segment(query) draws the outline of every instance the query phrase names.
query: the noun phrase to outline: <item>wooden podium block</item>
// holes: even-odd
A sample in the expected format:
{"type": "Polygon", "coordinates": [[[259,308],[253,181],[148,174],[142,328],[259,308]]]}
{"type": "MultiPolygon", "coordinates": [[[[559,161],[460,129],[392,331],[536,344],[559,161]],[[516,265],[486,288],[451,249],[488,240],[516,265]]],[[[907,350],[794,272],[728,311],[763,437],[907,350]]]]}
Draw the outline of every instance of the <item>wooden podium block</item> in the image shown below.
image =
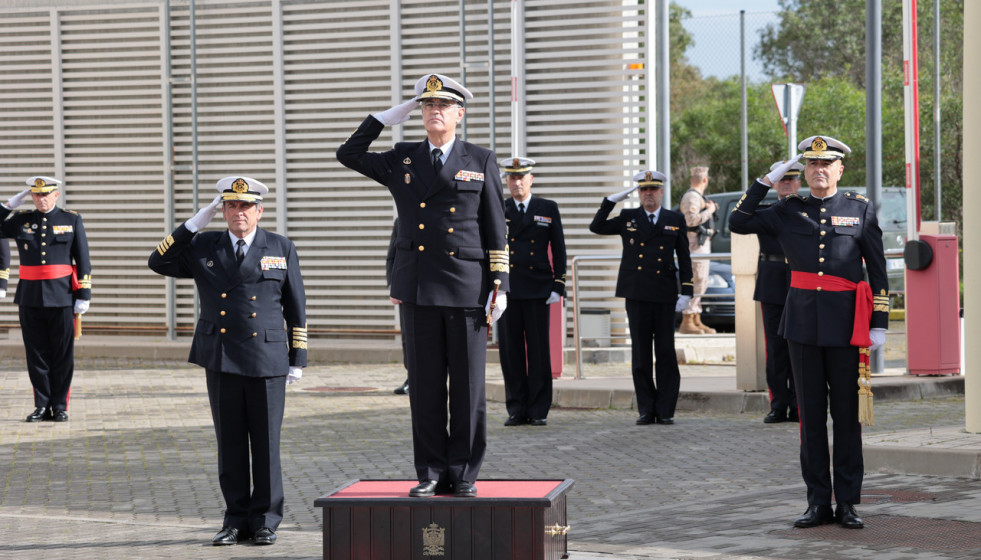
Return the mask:
{"type": "Polygon", "coordinates": [[[567,558],[567,541],[566,494],[575,482],[570,479],[560,480],[478,480],[475,484],[479,495],[475,498],[456,498],[451,495],[426,498],[410,498],[407,492],[418,483],[414,480],[355,480],[315,500],[314,506],[323,508],[323,559],[329,560],[556,560],[567,558]]]}

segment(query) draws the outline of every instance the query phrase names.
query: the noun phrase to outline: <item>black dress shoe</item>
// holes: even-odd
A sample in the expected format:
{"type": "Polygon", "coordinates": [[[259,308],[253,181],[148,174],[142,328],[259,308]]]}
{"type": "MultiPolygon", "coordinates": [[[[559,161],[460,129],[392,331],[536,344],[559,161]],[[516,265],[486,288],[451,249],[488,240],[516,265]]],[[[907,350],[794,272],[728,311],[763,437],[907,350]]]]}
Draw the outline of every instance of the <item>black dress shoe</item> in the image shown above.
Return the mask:
{"type": "Polygon", "coordinates": [[[831,523],[834,521],[834,516],[830,505],[809,505],[805,513],[794,521],[794,526],[801,528],[809,528],[831,523]]]}
{"type": "Polygon", "coordinates": [[[651,414],[643,414],[637,418],[636,423],[638,425],[647,425],[656,423],[656,417],[651,414]]]}
{"type": "Polygon", "coordinates": [[[766,424],[787,422],[787,416],[784,412],[776,410],[771,410],[765,417],[763,421],[766,424]]]}
{"type": "Polygon", "coordinates": [[[69,419],[67,412],[63,410],[52,410],[52,420],[55,422],[67,422],[69,419]]]}
{"type": "Polygon", "coordinates": [[[394,389],[393,393],[399,395],[404,395],[408,393],[408,389],[409,383],[407,378],[405,382],[395,389],[394,389]]]}
{"type": "Polygon", "coordinates": [[[477,496],[477,489],[472,483],[464,481],[459,481],[454,483],[454,496],[460,498],[472,498],[477,496]]]}
{"type": "Polygon", "coordinates": [[[438,484],[436,480],[427,479],[422,481],[416,486],[409,490],[409,497],[430,497],[435,495],[438,484]]]}
{"type": "Polygon", "coordinates": [[[673,417],[669,417],[665,418],[657,417],[656,419],[656,423],[666,425],[673,425],[674,423],[673,417]]]}
{"type": "Polygon", "coordinates": [[[526,422],[532,426],[546,426],[548,421],[544,418],[531,418],[526,422]]]}
{"type": "Polygon", "coordinates": [[[277,537],[274,531],[267,527],[262,527],[255,532],[253,536],[253,544],[258,545],[273,545],[276,541],[277,537]]]}
{"type": "Polygon", "coordinates": [[[223,527],[215,536],[212,540],[212,544],[215,546],[220,546],[233,545],[239,543],[239,533],[238,529],[231,527],[223,527]]]}
{"type": "Polygon", "coordinates": [[[504,426],[518,426],[523,425],[527,423],[526,417],[517,415],[512,415],[505,421],[504,426]]]}
{"type": "Polygon", "coordinates": [[[39,422],[44,420],[49,417],[47,411],[46,407],[38,407],[30,414],[26,418],[26,422],[39,422]]]}
{"type": "Polygon", "coordinates": [[[835,521],[844,528],[851,529],[860,529],[864,527],[864,522],[858,515],[853,505],[849,504],[838,504],[835,509],[834,513],[835,521]]]}

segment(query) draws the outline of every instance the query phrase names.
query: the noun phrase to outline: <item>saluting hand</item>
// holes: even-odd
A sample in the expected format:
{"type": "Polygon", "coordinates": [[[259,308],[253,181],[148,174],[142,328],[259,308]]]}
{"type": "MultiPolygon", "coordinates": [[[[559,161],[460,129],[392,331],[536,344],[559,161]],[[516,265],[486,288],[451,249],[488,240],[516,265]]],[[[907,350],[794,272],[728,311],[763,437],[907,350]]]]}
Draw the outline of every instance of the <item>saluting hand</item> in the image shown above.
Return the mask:
{"type": "Polygon", "coordinates": [[[411,112],[415,110],[420,105],[420,101],[412,100],[401,104],[379,113],[373,115],[378,121],[387,126],[399,124],[406,122],[410,117],[411,112]]]}
{"type": "Polygon", "coordinates": [[[12,210],[19,206],[30,193],[30,188],[27,188],[12,197],[7,201],[5,205],[7,208],[12,210]]]}
{"type": "Polygon", "coordinates": [[[185,225],[188,230],[195,233],[207,226],[209,222],[213,219],[219,208],[222,203],[222,195],[218,194],[215,198],[209,205],[201,209],[191,218],[186,221],[185,225]]]}
{"type": "Polygon", "coordinates": [[[771,186],[782,179],[785,174],[802,158],[802,154],[797,154],[794,158],[787,160],[784,164],[769,172],[761,182],[769,186],[771,186]]]}
{"type": "Polygon", "coordinates": [[[607,196],[606,199],[612,202],[616,203],[624,200],[633,192],[639,187],[639,185],[635,185],[631,187],[613,195],[607,196]]]}

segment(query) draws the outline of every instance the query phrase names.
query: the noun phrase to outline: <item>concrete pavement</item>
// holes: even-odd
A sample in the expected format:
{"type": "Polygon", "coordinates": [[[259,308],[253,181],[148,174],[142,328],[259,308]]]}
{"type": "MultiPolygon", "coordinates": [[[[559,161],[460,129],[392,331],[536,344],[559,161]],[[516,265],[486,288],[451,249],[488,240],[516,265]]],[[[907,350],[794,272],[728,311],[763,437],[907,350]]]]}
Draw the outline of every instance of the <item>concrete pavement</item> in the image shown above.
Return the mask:
{"type": "MultiPolygon", "coordinates": [[[[963,433],[964,402],[955,378],[896,378],[896,398],[888,398],[887,380],[877,378],[876,425],[865,428],[867,474],[860,511],[868,527],[854,532],[833,526],[793,530],[790,523],[806,506],[799,470],[797,424],[763,425],[758,393],[736,392],[732,365],[685,365],[682,404],[674,426],[634,426],[635,412],[622,396],[610,397],[611,406],[580,408],[558,400],[546,427],[503,428],[507,414],[501,402],[489,402],[489,450],[482,478],[572,478],[577,482],[568,497],[572,560],[672,558],[828,558],[976,558],[981,556],[981,493],[977,471],[981,435],[963,433]],[[974,474],[944,470],[954,460],[963,471],[974,457],[974,474]],[[892,464],[871,459],[892,454],[892,464]],[[922,474],[928,467],[944,472],[922,474]]],[[[220,525],[222,502],[217,486],[214,437],[202,371],[165,352],[145,349],[79,358],[68,424],[22,422],[32,407],[29,384],[20,359],[3,359],[0,372],[0,558],[46,557],[95,559],[148,558],[321,558],[320,511],[312,506],[316,497],[357,478],[412,478],[408,400],[390,392],[405,376],[400,364],[329,364],[307,368],[300,385],[289,387],[282,445],[287,510],[276,546],[213,548],[208,543],[220,525]]],[[[557,394],[605,388],[607,395],[622,395],[628,374],[625,364],[588,364],[584,381],[557,381],[557,394]]],[[[499,368],[488,366],[489,395],[501,384],[499,368]]]]}

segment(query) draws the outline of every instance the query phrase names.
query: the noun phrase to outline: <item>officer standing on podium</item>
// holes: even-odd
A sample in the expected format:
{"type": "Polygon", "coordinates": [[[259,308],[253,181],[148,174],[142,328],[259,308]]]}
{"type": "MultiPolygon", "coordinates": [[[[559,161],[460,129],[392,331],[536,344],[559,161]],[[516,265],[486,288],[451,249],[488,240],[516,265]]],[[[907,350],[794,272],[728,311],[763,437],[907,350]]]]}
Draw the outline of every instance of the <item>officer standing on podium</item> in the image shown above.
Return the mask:
{"type": "Polygon", "coordinates": [[[27,179],[28,188],[14,196],[0,207],[0,220],[3,237],[14,239],[19,253],[19,280],[14,302],[19,305],[19,317],[25,348],[29,376],[34,389],[35,410],[25,418],[28,423],[49,420],[65,423],[69,419],[67,411],[74,366],[74,314],[82,315],[88,310],[91,298],[91,265],[87,240],[81,216],[73,211],[56,206],[61,181],[48,177],[36,176],[27,179]],[[29,196],[33,201],[35,209],[10,213],[29,196]]]}
{"type": "Polygon", "coordinates": [[[454,132],[466,113],[465,102],[474,96],[452,78],[439,74],[428,74],[417,80],[413,100],[368,117],[337,151],[338,162],[387,187],[396,203],[399,225],[390,296],[400,303],[404,318],[415,468],[419,484],[410,490],[410,497],[425,497],[449,492],[458,497],[474,497],[478,492],[474,485],[486,451],[486,414],[485,381],[487,319],[497,320],[506,307],[509,287],[506,230],[500,172],[493,152],[457,138],[454,132]],[[386,126],[401,124],[420,104],[427,138],[420,142],[402,142],[386,152],[368,152],[369,147],[386,126]]]}
{"type": "MultiPolygon", "coordinates": [[[[790,269],[779,241],[774,235],[758,233],[760,252],[754,295],[754,300],[760,302],[766,345],[766,379],[769,390],[771,409],[764,419],[764,423],[778,423],[788,421],[799,422],[797,403],[787,341],[779,333],[779,327],[790,283],[790,269]]],[[[800,174],[804,166],[797,162],[775,183],[774,187],[780,200],[797,193],[800,188],[800,174]]],[[[779,161],[771,165],[770,172],[782,166],[785,162],[779,161]]]]}
{"type": "Polygon", "coordinates": [[[552,379],[549,338],[549,305],[560,301],[565,289],[566,251],[561,219],[557,203],[531,194],[534,176],[530,173],[535,163],[531,158],[515,157],[501,160],[507,186],[512,196],[505,203],[510,253],[510,288],[507,312],[500,321],[499,352],[506,393],[506,405],[509,416],[504,426],[534,425],[544,427],[552,400],[552,379]]]}
{"type": "Polygon", "coordinates": [[[801,464],[809,504],[804,514],[793,522],[796,527],[807,528],[835,522],[846,528],[856,529],[865,526],[854,506],[860,502],[864,470],[859,416],[858,373],[860,348],[876,349],[884,343],[889,311],[886,268],[881,233],[874,206],[863,196],[836,189],[844,170],[842,159],[852,150],[839,140],[826,136],[813,136],[802,141],[798,147],[803,153],[805,178],[811,191],[808,197],[792,195],[764,210],[757,207],[771,186],[788,172],[801,156],[788,161],[752,184],[730,215],[730,230],[738,234],[763,233],[778,236],[791,270],[791,281],[779,332],[788,342],[800,414],[801,464]],[[827,411],[830,406],[833,425],[833,458],[828,455],[827,411]],[[863,260],[868,274],[868,283],[864,282],[863,260]],[[832,495],[838,504],[832,512],[832,495]]]}
{"type": "Polygon", "coordinates": [[[285,386],[300,380],[307,357],[307,336],[304,287],[295,246],[288,238],[257,227],[262,215],[262,198],[269,189],[259,181],[243,176],[230,176],[217,181],[218,196],[164,239],[148,259],[148,266],[158,274],[178,278],[193,278],[202,302],[188,361],[205,368],[208,394],[217,439],[219,482],[226,507],[222,528],[211,541],[214,546],[232,545],[250,538],[255,545],[273,545],[277,539],[276,531],[284,516],[284,498],[280,454],[280,437],[285,405],[285,386]],[[228,229],[202,232],[220,208],[228,229]]]}

